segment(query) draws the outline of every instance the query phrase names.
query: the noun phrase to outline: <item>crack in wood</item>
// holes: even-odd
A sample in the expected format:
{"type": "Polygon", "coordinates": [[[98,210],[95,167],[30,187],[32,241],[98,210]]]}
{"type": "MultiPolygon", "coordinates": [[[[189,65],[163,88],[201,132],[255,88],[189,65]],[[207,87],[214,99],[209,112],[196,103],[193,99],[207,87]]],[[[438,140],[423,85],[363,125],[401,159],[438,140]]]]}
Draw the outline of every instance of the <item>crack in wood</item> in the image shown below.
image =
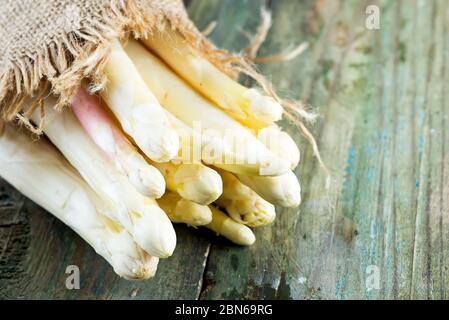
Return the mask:
{"type": "Polygon", "coordinates": [[[23,221],[18,220],[18,218],[20,214],[25,202],[25,198],[23,196],[19,205],[17,209],[13,215],[13,222],[0,223],[0,227],[1,227],[8,230],[6,238],[5,244],[0,253],[0,261],[2,260],[6,252],[14,231],[14,227],[23,224],[23,221]]]}
{"type": "Polygon", "coordinates": [[[211,257],[212,244],[208,244],[205,255],[204,266],[202,276],[199,281],[199,288],[198,293],[195,299],[195,300],[199,300],[202,299],[203,294],[208,290],[213,283],[212,283],[209,275],[208,274],[208,270],[210,255],[211,257]]]}

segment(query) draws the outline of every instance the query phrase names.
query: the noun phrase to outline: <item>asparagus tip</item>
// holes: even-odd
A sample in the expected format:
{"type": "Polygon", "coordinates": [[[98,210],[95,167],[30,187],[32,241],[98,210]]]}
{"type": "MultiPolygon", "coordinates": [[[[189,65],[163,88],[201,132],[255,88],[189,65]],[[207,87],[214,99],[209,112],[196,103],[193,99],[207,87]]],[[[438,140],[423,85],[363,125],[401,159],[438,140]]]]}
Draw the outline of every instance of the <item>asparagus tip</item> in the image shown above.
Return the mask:
{"type": "Polygon", "coordinates": [[[255,89],[251,88],[244,93],[244,97],[250,100],[249,106],[248,107],[250,112],[254,114],[258,118],[263,121],[267,123],[271,123],[280,120],[282,117],[283,111],[283,107],[271,97],[262,95],[260,92],[255,89]]]}
{"type": "Polygon", "coordinates": [[[137,144],[146,155],[151,159],[157,162],[166,162],[172,159],[177,155],[179,148],[179,137],[175,130],[170,127],[146,124],[136,131],[134,138],[137,144]]]}
{"type": "Polygon", "coordinates": [[[134,230],[133,235],[136,242],[147,252],[153,256],[160,258],[166,258],[171,256],[176,246],[176,236],[175,231],[169,219],[163,210],[156,205],[151,204],[144,207],[145,213],[134,221],[134,230]]]}
{"type": "Polygon", "coordinates": [[[155,168],[150,166],[143,167],[145,168],[140,168],[131,174],[130,175],[130,180],[133,185],[144,195],[154,199],[160,198],[164,194],[165,190],[165,181],[163,177],[159,171],[155,168]]]}
{"type": "Polygon", "coordinates": [[[253,244],[254,243],[256,239],[254,234],[251,229],[245,226],[243,226],[239,229],[238,233],[238,237],[236,237],[236,241],[238,238],[238,244],[245,246],[249,246],[253,244]]]}
{"type": "Polygon", "coordinates": [[[182,189],[179,190],[182,197],[202,205],[206,205],[211,203],[215,201],[222,193],[223,189],[221,177],[216,171],[206,167],[203,167],[203,169],[198,171],[196,176],[192,177],[192,179],[185,179],[183,185],[182,189]]]}

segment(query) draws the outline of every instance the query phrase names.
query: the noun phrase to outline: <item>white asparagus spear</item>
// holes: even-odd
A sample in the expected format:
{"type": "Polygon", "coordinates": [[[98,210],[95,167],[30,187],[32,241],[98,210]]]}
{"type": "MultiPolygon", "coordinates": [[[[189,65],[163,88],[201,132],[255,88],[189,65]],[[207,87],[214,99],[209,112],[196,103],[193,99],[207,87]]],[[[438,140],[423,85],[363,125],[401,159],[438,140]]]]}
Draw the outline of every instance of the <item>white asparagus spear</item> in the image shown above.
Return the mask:
{"type": "Polygon", "coordinates": [[[300,152],[298,146],[289,134],[281,130],[275,123],[273,125],[260,129],[257,136],[260,141],[272,152],[276,155],[283,158],[287,159],[290,163],[290,169],[293,170],[298,164],[300,160],[300,152]]]}
{"type": "Polygon", "coordinates": [[[172,114],[195,130],[199,130],[202,136],[213,136],[215,143],[222,143],[222,150],[226,150],[226,154],[233,154],[233,159],[224,159],[223,163],[235,165],[241,160],[248,166],[252,165],[255,174],[264,175],[279,175],[290,169],[290,162],[275,155],[266,148],[264,144],[255,138],[250,130],[222,111],[214,106],[208,101],[193,90],[161,61],[136,41],[132,40],[124,48],[138,69],[142,77],[164,107],[172,114]]]}
{"type": "Polygon", "coordinates": [[[48,211],[71,228],[93,247],[95,251],[109,262],[119,276],[129,279],[147,279],[155,274],[159,258],[152,257],[141,249],[133,240],[127,231],[104,216],[102,212],[106,210],[106,206],[63,157],[43,137],[38,141],[33,142],[31,138],[18,132],[8,125],[0,129],[0,175],[26,196],[48,211]]]}
{"type": "MultiPolygon", "coordinates": [[[[74,166],[84,179],[100,197],[104,202],[113,204],[114,210],[107,213],[110,218],[124,226],[127,231],[131,233],[137,243],[146,251],[152,255],[161,258],[166,258],[173,253],[176,243],[176,235],[171,223],[164,212],[159,208],[154,200],[142,196],[129,182],[126,176],[119,172],[83,129],[71,110],[58,113],[52,108],[55,100],[47,97],[45,109],[46,120],[44,132],[58,149],[62,152],[68,161],[74,166]]],[[[38,114],[34,113],[33,120],[38,119],[38,114]]]]}
{"type": "Polygon", "coordinates": [[[251,245],[256,241],[254,234],[251,229],[246,226],[235,221],[228,216],[217,208],[212,205],[208,205],[212,213],[212,222],[204,226],[209,229],[210,229],[218,234],[223,236],[227,238],[233,242],[240,245],[247,246],[251,245]]]}
{"type": "Polygon", "coordinates": [[[202,205],[206,205],[211,203],[217,199],[222,193],[222,182],[219,174],[214,170],[200,163],[198,164],[176,164],[169,162],[165,163],[153,163],[154,166],[160,170],[166,181],[167,188],[172,191],[177,192],[182,197],[186,199],[202,205]]]}
{"type": "Polygon", "coordinates": [[[219,169],[215,169],[221,176],[223,183],[223,194],[214,202],[220,207],[226,210],[231,218],[238,222],[252,227],[256,227],[266,225],[274,221],[276,215],[274,206],[262,198],[247,186],[242,183],[232,174],[224,170],[219,169]]]}
{"type": "Polygon", "coordinates": [[[111,45],[111,52],[106,63],[104,71],[107,76],[108,80],[106,87],[102,90],[101,95],[120,123],[123,129],[128,135],[132,137],[141,150],[151,159],[158,162],[164,162],[173,158],[178,151],[179,145],[179,140],[177,134],[170,125],[159,103],[150,90],[145,84],[132,62],[122,48],[117,38],[111,45]]]}
{"type": "Polygon", "coordinates": [[[231,150],[228,149],[220,139],[216,139],[217,136],[209,135],[207,131],[201,132],[196,131],[170,113],[167,109],[166,113],[169,120],[178,133],[180,138],[180,149],[175,160],[182,163],[193,163],[202,161],[207,164],[238,174],[259,174],[260,165],[250,163],[244,159],[238,158],[236,154],[231,150]]]}
{"type": "Polygon", "coordinates": [[[157,200],[157,201],[160,206],[166,213],[172,222],[177,223],[184,223],[193,226],[200,226],[208,224],[212,221],[212,214],[208,206],[200,205],[196,203],[182,198],[177,194],[173,192],[167,191],[163,197],[157,200]]]}
{"type": "Polygon", "coordinates": [[[261,128],[281,119],[283,110],[282,106],[272,98],[263,95],[254,89],[249,89],[241,85],[219,70],[188,44],[176,31],[166,28],[163,32],[159,31],[152,32],[150,36],[141,40],[144,44],[159,56],[198,91],[211,100],[234,118],[249,127],[254,128],[261,128]]]}
{"type": "Polygon", "coordinates": [[[296,207],[300,205],[301,201],[301,190],[300,185],[296,176],[293,171],[290,171],[280,176],[272,177],[266,177],[246,175],[237,175],[239,180],[243,183],[248,186],[264,199],[272,204],[284,207],[296,207]]]}
{"type": "Polygon", "coordinates": [[[73,111],[76,116],[85,130],[96,144],[100,147],[115,164],[117,169],[127,175],[130,182],[140,193],[151,198],[158,198],[162,196],[165,190],[165,182],[163,177],[157,169],[146,162],[142,155],[136,149],[127,139],[122,132],[113,121],[98,98],[88,94],[84,88],[80,88],[71,103],[73,111]]]}

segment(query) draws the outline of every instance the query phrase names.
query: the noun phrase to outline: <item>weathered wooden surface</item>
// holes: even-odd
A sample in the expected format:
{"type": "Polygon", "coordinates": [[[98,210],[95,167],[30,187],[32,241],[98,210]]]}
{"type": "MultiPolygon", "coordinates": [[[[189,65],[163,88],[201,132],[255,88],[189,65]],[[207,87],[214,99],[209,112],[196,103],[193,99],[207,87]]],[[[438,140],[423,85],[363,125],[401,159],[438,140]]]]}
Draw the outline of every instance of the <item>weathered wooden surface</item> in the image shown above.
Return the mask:
{"type": "Polygon", "coordinates": [[[238,51],[248,43],[243,31],[253,31],[259,22],[259,9],[263,4],[273,11],[273,27],[259,54],[266,55],[290,48],[304,40],[310,43],[310,49],[294,61],[259,66],[283,95],[302,99],[316,108],[322,116],[313,128],[324,159],[333,174],[330,189],[325,189],[325,176],[315,161],[310,147],[291,125],[284,124],[301,145],[302,163],[298,169],[303,189],[303,203],[299,210],[280,210],[275,224],[256,231],[257,243],[250,248],[240,248],[215,238],[209,233],[178,226],[178,246],[173,257],[161,263],[157,277],[148,282],[129,282],[116,277],[105,262],[71,231],[3,182],[0,187],[0,298],[26,298],[173,299],[272,298],[283,299],[328,298],[382,299],[387,298],[448,298],[449,294],[449,150],[447,143],[449,136],[447,113],[449,109],[449,2],[445,0],[376,1],[372,0],[278,0],[274,1],[254,0],[188,0],[190,14],[201,29],[214,19],[219,24],[210,36],[218,45],[238,51]],[[382,8],[380,30],[368,31],[365,26],[365,8],[372,3],[382,8]],[[72,264],[81,267],[81,289],[69,291],[65,287],[65,267],[72,264]],[[373,270],[379,270],[379,289],[366,287],[367,278],[373,270]]]}

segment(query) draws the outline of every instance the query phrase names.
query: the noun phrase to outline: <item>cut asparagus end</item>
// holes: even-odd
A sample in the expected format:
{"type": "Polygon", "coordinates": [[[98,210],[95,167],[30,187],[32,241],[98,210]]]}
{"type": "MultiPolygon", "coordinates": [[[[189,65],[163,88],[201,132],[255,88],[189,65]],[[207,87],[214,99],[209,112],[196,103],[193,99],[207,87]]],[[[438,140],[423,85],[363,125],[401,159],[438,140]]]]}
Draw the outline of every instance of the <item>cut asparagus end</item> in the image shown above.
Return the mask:
{"type": "Polygon", "coordinates": [[[224,208],[231,218],[240,223],[247,225],[251,227],[258,227],[267,225],[273,222],[276,216],[275,210],[274,206],[263,199],[259,197],[258,203],[250,204],[245,201],[238,201],[238,200],[227,202],[219,199],[216,203],[224,208]]]}
{"type": "Polygon", "coordinates": [[[207,206],[200,205],[191,201],[182,198],[177,194],[173,192],[166,192],[162,198],[157,201],[161,208],[165,211],[172,222],[177,223],[184,223],[193,226],[200,226],[205,225],[211,222],[212,218],[212,214],[210,210],[207,206]]]}
{"type": "Polygon", "coordinates": [[[247,246],[252,245],[256,240],[254,235],[250,228],[235,221],[222,212],[214,206],[210,205],[209,207],[212,213],[212,222],[205,226],[218,234],[223,236],[227,238],[233,242],[240,245],[247,246]]]}

